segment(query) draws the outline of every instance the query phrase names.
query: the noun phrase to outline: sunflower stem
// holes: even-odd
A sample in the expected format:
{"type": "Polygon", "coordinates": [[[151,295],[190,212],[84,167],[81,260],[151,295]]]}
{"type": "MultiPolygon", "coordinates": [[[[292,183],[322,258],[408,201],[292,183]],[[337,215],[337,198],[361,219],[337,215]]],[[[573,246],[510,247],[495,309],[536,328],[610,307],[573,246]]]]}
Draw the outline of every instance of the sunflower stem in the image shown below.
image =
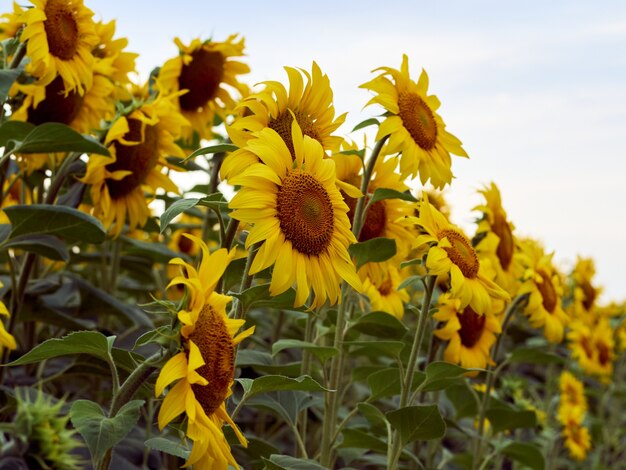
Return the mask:
{"type": "Polygon", "coordinates": [[[224,239],[223,239],[221,244],[221,248],[225,248],[230,249],[232,246],[237,230],[239,226],[239,220],[231,218],[227,226],[224,239]]]}
{"type": "MultiPolygon", "coordinates": [[[[472,470],[478,469],[482,458],[486,411],[490,400],[490,393],[501,370],[498,366],[492,373],[492,366],[487,366],[487,380],[485,389],[480,406],[477,432],[473,440],[473,454],[472,470]]],[[[498,358],[499,350],[511,319],[516,311],[527,302],[529,295],[525,294],[516,297],[514,301],[507,308],[502,325],[502,330],[495,343],[493,355],[494,363],[498,358]]]]}
{"type": "MultiPolygon", "coordinates": [[[[404,408],[408,402],[417,365],[417,361],[423,338],[427,319],[429,314],[432,297],[436,280],[436,276],[431,275],[426,277],[424,295],[413,342],[409,358],[402,382],[399,409],[404,408]]],[[[391,442],[391,452],[388,452],[388,468],[392,469],[396,468],[402,450],[400,442],[400,437],[397,431],[393,431],[391,442]]]]}
{"type": "MultiPolygon", "coordinates": [[[[239,290],[239,294],[243,293],[246,290],[252,285],[253,278],[254,276],[248,274],[255,255],[258,249],[263,242],[262,241],[256,243],[250,247],[246,261],[240,286],[239,290]]],[[[240,299],[237,299],[237,303],[235,312],[234,317],[236,319],[243,319],[246,313],[243,309],[243,304],[240,299]]]]}
{"type": "MultiPolygon", "coordinates": [[[[317,316],[312,312],[308,314],[304,335],[304,341],[308,343],[312,343],[314,339],[315,323],[317,316]]],[[[308,410],[303,410],[298,417],[298,423],[302,440],[306,443],[307,430],[308,426],[308,410]]],[[[301,376],[310,375],[312,354],[308,349],[304,349],[303,351],[301,367],[301,376]]]]}
{"type": "Polygon", "coordinates": [[[364,171],[360,189],[363,197],[359,198],[356,205],[354,218],[353,221],[353,232],[356,238],[358,239],[361,230],[364,224],[365,208],[365,202],[367,198],[367,194],[370,181],[373,172],[379,155],[385,142],[388,140],[389,134],[380,139],[376,144],[364,169],[364,171]]]}

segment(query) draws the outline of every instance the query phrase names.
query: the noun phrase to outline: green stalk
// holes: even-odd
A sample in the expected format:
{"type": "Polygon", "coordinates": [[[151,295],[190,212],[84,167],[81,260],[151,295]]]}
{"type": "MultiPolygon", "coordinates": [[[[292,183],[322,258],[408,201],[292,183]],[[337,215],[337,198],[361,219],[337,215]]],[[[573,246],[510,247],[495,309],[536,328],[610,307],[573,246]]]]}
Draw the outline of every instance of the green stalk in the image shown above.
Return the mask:
{"type": "MultiPolygon", "coordinates": [[[[249,249],[243,274],[239,290],[240,295],[251,286],[254,276],[248,274],[255,255],[258,249],[263,242],[258,242],[253,245],[249,249]]],[[[238,298],[234,318],[237,319],[244,319],[246,312],[243,311],[243,304],[238,298]]]]}

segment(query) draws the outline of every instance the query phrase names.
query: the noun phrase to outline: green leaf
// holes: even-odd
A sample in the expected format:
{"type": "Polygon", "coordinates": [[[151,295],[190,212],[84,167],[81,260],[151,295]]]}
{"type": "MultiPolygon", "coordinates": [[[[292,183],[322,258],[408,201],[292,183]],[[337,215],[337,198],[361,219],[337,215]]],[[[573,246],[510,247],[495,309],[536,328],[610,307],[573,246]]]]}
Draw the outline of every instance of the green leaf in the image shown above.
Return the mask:
{"type": "Polygon", "coordinates": [[[536,426],[536,415],[534,411],[528,410],[516,410],[512,408],[502,408],[501,407],[488,409],[486,412],[486,416],[489,420],[492,429],[494,433],[498,433],[502,431],[520,428],[531,428],[536,426]]]}
{"type": "Polygon", "coordinates": [[[169,225],[174,218],[185,211],[190,209],[197,205],[201,200],[197,198],[190,198],[188,199],[180,199],[171,204],[163,213],[160,219],[160,233],[163,233],[168,225],[169,225]]]}
{"type": "Polygon", "coordinates": [[[361,415],[365,417],[372,426],[385,426],[387,420],[384,414],[375,406],[368,403],[363,402],[358,404],[357,407],[361,415]]]}
{"type": "Polygon", "coordinates": [[[547,352],[540,348],[520,347],[513,350],[508,359],[509,363],[519,363],[543,365],[548,364],[560,364],[565,363],[563,359],[555,354],[547,352]]]}
{"type": "MultiPolygon", "coordinates": [[[[401,382],[402,378],[398,368],[387,368],[375,372],[367,377],[367,382],[371,392],[369,399],[374,400],[385,397],[399,395],[401,391],[401,382]]],[[[422,372],[416,371],[412,383],[412,389],[416,389],[420,383],[424,380],[424,375],[422,372]]]]}
{"type": "Polygon", "coordinates": [[[208,207],[214,210],[219,211],[228,207],[228,202],[220,191],[209,195],[207,197],[203,198],[199,201],[199,205],[203,206],[208,207]]]}
{"type": "Polygon", "coordinates": [[[153,260],[154,262],[158,262],[166,264],[174,258],[181,257],[181,254],[170,249],[164,244],[160,243],[148,242],[131,238],[132,237],[123,237],[124,241],[129,243],[131,246],[126,251],[127,254],[135,255],[153,260]]]}
{"type": "Polygon", "coordinates": [[[386,416],[392,427],[399,432],[402,445],[418,440],[429,440],[442,438],[446,432],[446,425],[439,412],[437,405],[422,405],[418,406],[411,406],[388,412],[386,416]]]}
{"type": "Polygon", "coordinates": [[[10,89],[17,78],[20,74],[21,71],[18,69],[7,69],[3,70],[0,70],[0,101],[4,102],[8,95],[10,89]]]}
{"type": "Polygon", "coordinates": [[[270,456],[269,460],[264,458],[265,467],[264,468],[268,470],[324,470],[325,468],[318,463],[312,460],[301,458],[297,458],[286,455],[281,455],[275,454],[270,456]]]}
{"type": "Polygon", "coordinates": [[[466,417],[475,416],[478,414],[478,404],[471,390],[469,389],[470,385],[466,382],[457,385],[453,385],[447,388],[445,392],[447,397],[452,403],[456,411],[456,418],[459,419],[466,417]]]}
{"type": "Polygon", "coordinates": [[[380,338],[401,339],[405,335],[407,328],[402,322],[390,314],[383,312],[371,312],[360,317],[349,329],[380,338]]]}
{"type": "Polygon", "coordinates": [[[42,153],[65,152],[77,152],[110,156],[109,150],[92,137],[81,134],[68,126],[63,124],[50,122],[42,124],[34,128],[21,142],[14,150],[15,153],[42,153]]]}
{"type": "Polygon", "coordinates": [[[219,145],[214,145],[206,147],[201,148],[196,150],[184,159],[183,162],[195,158],[196,156],[210,154],[229,152],[237,151],[240,148],[235,145],[231,144],[217,144],[219,145]]]}
{"type": "Polygon", "coordinates": [[[356,150],[352,149],[348,150],[340,151],[339,154],[344,155],[355,155],[361,159],[362,160],[364,159],[365,155],[365,149],[356,150]]]}
{"type": "Polygon", "coordinates": [[[365,432],[361,430],[349,428],[342,430],[343,439],[339,447],[342,448],[358,448],[371,450],[383,454],[387,453],[387,443],[380,439],[374,436],[369,432],[365,432]]]}
{"type": "MultiPolygon", "coordinates": [[[[246,399],[251,397],[257,394],[278,391],[305,391],[314,392],[329,391],[309,376],[303,376],[296,378],[292,378],[279,375],[266,375],[253,380],[251,384],[248,382],[244,387],[246,399]]],[[[242,379],[237,379],[243,384],[242,379]]]]}
{"type": "Polygon", "coordinates": [[[423,391],[427,391],[444,390],[451,386],[459,383],[459,379],[469,370],[457,365],[445,362],[433,362],[428,364],[425,371],[426,377],[419,388],[423,391]]]}
{"type": "Polygon", "coordinates": [[[249,288],[241,293],[229,292],[229,294],[237,298],[242,302],[244,312],[247,312],[252,306],[279,309],[304,311],[302,307],[297,308],[293,307],[295,300],[295,290],[292,288],[277,296],[272,296],[269,291],[269,284],[264,284],[249,288]]]}
{"type": "Polygon", "coordinates": [[[161,437],[156,437],[146,440],[144,444],[148,447],[148,448],[181,458],[186,460],[191,452],[187,447],[182,444],[180,440],[176,441],[161,437]]]}
{"type": "Polygon", "coordinates": [[[398,357],[405,346],[405,343],[398,341],[392,341],[376,340],[374,341],[346,341],[342,344],[350,349],[350,356],[366,355],[379,357],[384,356],[398,357]]]}
{"type": "Polygon", "coordinates": [[[388,260],[395,255],[397,250],[395,240],[389,238],[377,237],[363,242],[352,244],[348,248],[351,257],[355,258],[357,269],[369,262],[380,262],[388,260]]]}
{"type": "Polygon", "coordinates": [[[282,339],[272,344],[272,355],[274,356],[283,350],[292,348],[301,349],[309,351],[319,359],[323,363],[327,360],[335,356],[338,352],[336,348],[328,346],[322,346],[296,339],[282,339]]]}
{"type": "Polygon", "coordinates": [[[110,353],[109,344],[106,336],[99,332],[95,331],[81,331],[77,332],[73,332],[61,338],[51,338],[38,345],[16,360],[6,365],[13,366],[36,363],[40,362],[44,360],[60,356],[78,354],[88,354],[99,358],[108,362],[110,361],[110,353]]]}
{"type": "Polygon", "coordinates": [[[60,239],[55,236],[46,234],[33,234],[31,235],[24,235],[10,239],[1,245],[3,250],[10,248],[22,250],[39,254],[49,259],[56,260],[61,260],[67,262],[71,259],[66,245],[60,239]]]}
{"type": "Polygon", "coordinates": [[[5,121],[0,127],[0,147],[6,147],[10,141],[17,142],[23,141],[26,137],[34,128],[33,124],[21,121],[5,121]]]}
{"type": "Polygon", "coordinates": [[[405,201],[414,202],[418,202],[410,193],[406,192],[402,192],[395,190],[387,188],[377,188],[368,204],[372,204],[378,201],[386,199],[400,199],[405,201]]]}
{"type": "Polygon", "coordinates": [[[380,125],[379,121],[375,118],[369,118],[356,125],[353,129],[352,132],[362,129],[369,126],[376,125],[380,125]]]}
{"type": "Polygon", "coordinates": [[[511,442],[503,448],[499,450],[499,452],[520,463],[534,470],[544,470],[545,466],[545,462],[542,454],[538,447],[530,443],[518,442],[511,442]]]}
{"type": "Polygon", "coordinates": [[[70,414],[71,422],[84,439],[90,451],[94,463],[101,461],[107,451],[121,441],[130,431],[138,420],[140,408],[144,404],[144,400],[134,400],[125,404],[113,418],[106,417],[98,404],[88,400],[77,400],[71,405],[70,414]]]}
{"type": "Polygon", "coordinates": [[[3,208],[12,224],[11,239],[22,235],[41,234],[55,235],[65,239],[70,242],[81,241],[89,243],[102,243],[106,237],[106,231],[99,220],[79,210],[64,206],[57,206],[41,204],[33,204],[29,205],[16,205],[3,208]]]}

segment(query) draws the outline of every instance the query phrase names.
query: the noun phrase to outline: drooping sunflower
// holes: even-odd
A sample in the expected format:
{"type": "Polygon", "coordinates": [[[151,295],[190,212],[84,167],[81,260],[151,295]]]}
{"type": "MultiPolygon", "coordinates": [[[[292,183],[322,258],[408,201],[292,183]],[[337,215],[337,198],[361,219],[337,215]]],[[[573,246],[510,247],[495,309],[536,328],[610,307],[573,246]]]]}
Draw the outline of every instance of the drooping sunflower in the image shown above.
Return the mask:
{"type": "Polygon", "coordinates": [[[563,429],[562,434],[564,438],[564,442],[565,446],[568,450],[571,457],[579,461],[585,460],[588,452],[591,448],[591,438],[588,429],[580,422],[575,418],[571,417],[568,421],[563,429]]]}
{"type": "Polygon", "coordinates": [[[444,294],[439,297],[438,304],[438,311],[433,315],[434,319],[445,323],[442,328],[435,330],[434,334],[439,338],[448,342],[444,354],[445,361],[461,365],[466,368],[483,368],[494,363],[490,355],[491,347],[495,344],[497,337],[501,332],[501,323],[499,317],[491,313],[477,313],[469,306],[461,307],[461,301],[448,294],[444,294]]]}
{"type": "Polygon", "coordinates": [[[105,144],[111,153],[111,157],[92,155],[88,162],[86,174],[81,181],[89,185],[94,215],[99,217],[115,238],[121,233],[127,215],[130,230],[145,224],[149,215],[148,204],[143,188],[151,189],[153,198],[155,192],[160,188],[173,192],[178,192],[178,187],[160,170],[169,165],[164,157],[169,156],[185,157],[183,151],[174,141],[181,136],[181,128],[188,123],[177,111],[173,102],[178,95],[165,96],[160,92],[153,100],[141,104],[127,115],[118,117],[111,126],[106,135],[105,144]]]}
{"type": "Polygon", "coordinates": [[[180,95],[176,103],[180,111],[190,123],[192,127],[187,127],[183,138],[188,139],[195,130],[201,138],[212,138],[211,128],[216,114],[224,120],[227,113],[232,111],[236,104],[230,90],[235,90],[241,95],[247,93],[248,87],[239,81],[238,75],[249,73],[249,66],[233,58],[244,56],[244,39],[235,34],[230,36],[223,42],[208,40],[193,39],[189,46],[184,45],[178,37],[174,41],[179,49],[180,55],[165,62],[159,72],[159,79],[166,91],[176,93],[183,90],[188,90],[180,95]]]}
{"type": "Polygon", "coordinates": [[[363,290],[370,300],[371,309],[374,311],[382,311],[390,314],[401,320],[404,313],[404,303],[409,303],[410,297],[405,288],[397,289],[402,281],[400,273],[396,267],[389,263],[386,263],[386,276],[380,279],[373,279],[367,276],[363,281],[363,290]]]}
{"type": "Polygon", "coordinates": [[[524,312],[529,318],[530,324],[535,328],[543,328],[546,339],[553,343],[560,343],[563,339],[565,326],[569,323],[570,317],[564,310],[562,306],[563,290],[561,276],[553,264],[552,259],[554,254],[545,254],[543,247],[538,243],[532,240],[523,240],[519,256],[520,262],[524,267],[522,283],[518,291],[519,295],[530,293],[524,312]]]}
{"type": "Polygon", "coordinates": [[[404,54],[400,70],[387,67],[378,68],[373,71],[383,70],[381,75],[360,86],[377,93],[366,105],[378,104],[384,107],[390,115],[383,121],[378,130],[376,140],[379,140],[388,135],[387,153],[402,152],[400,169],[403,176],[414,176],[418,175],[423,185],[429,180],[434,187],[440,189],[451,182],[452,178],[450,153],[464,157],[468,157],[460,140],[446,131],[444,122],[437,112],[441,102],[435,95],[428,95],[428,74],[423,70],[417,83],[410,78],[408,66],[408,57],[404,54]]]}
{"type": "Polygon", "coordinates": [[[83,5],[83,0],[30,0],[34,7],[26,10],[23,16],[25,27],[21,35],[21,41],[27,41],[27,55],[31,61],[24,70],[38,78],[38,85],[49,85],[59,74],[62,78],[65,92],[76,91],[79,95],[83,94],[86,88],[90,88],[93,75],[93,62],[92,49],[99,43],[92,17],[94,13],[83,5]]]}
{"type": "Polygon", "coordinates": [[[474,208],[474,210],[481,211],[483,215],[478,224],[476,239],[479,239],[476,249],[480,257],[489,257],[495,270],[495,282],[505,288],[511,295],[515,295],[519,284],[517,279],[521,273],[515,257],[516,243],[513,233],[514,226],[508,219],[502,204],[500,192],[494,182],[479,192],[485,197],[485,203],[474,208]]]}
{"type": "Polygon", "coordinates": [[[222,430],[223,424],[229,424],[242,445],[247,446],[246,439],[227,413],[224,400],[230,395],[234,377],[234,347],[253,333],[254,327],[236,334],[246,321],[227,318],[226,307],[232,297],[214,292],[215,287],[234,256],[234,250],[229,252],[225,249],[220,249],[210,254],[207,245],[195,236],[186,235],[192,242],[198,245],[203,255],[198,269],[177,257],[170,263],[181,268],[181,274],[173,279],[168,286],[184,285],[188,292],[188,300],[186,308],[178,312],[178,318],[181,323],[181,352],[170,358],[159,374],[155,387],[155,396],[160,396],[168,386],[176,382],[166,395],[158,414],[158,423],[161,430],[180,414],[185,413],[187,420],[186,434],[193,442],[192,451],[185,465],[201,469],[227,469],[229,464],[239,469],[222,430]]]}
{"type": "Polygon", "coordinates": [[[240,117],[226,128],[233,143],[241,149],[234,152],[225,159],[221,171],[222,178],[228,179],[239,174],[250,165],[258,161],[255,155],[245,148],[247,141],[255,137],[255,133],[269,127],[279,134],[287,146],[293,158],[295,158],[291,132],[293,119],[297,122],[303,134],[319,142],[325,150],[333,152],[338,151],[343,141],[342,137],[332,135],[346,119],[345,113],[335,118],[335,110],[333,104],[333,94],[328,76],[323,73],[317,64],[313,61],[311,74],[302,69],[285,67],[289,80],[289,92],[281,83],[274,81],[262,82],[265,87],[261,92],[251,94],[237,106],[243,110],[240,117]],[[304,84],[303,74],[307,78],[304,84]]]}
{"type": "Polygon", "coordinates": [[[580,320],[575,320],[570,324],[570,328],[567,334],[568,346],[572,352],[572,356],[578,363],[583,371],[587,374],[599,377],[600,380],[606,383],[610,381],[613,370],[613,362],[615,358],[615,341],[613,335],[613,330],[607,318],[599,318],[595,324],[591,325],[580,320]]]}
{"type": "Polygon", "coordinates": [[[347,215],[348,208],[335,185],[334,161],[324,158],[324,150],[319,142],[302,134],[298,123],[294,119],[291,132],[295,157],[293,162],[291,151],[277,132],[269,128],[260,131],[247,147],[263,163],[254,163],[240,175],[231,179],[230,183],[243,187],[228,204],[232,210],[231,217],[253,225],[246,240],[246,249],[258,242],[262,242],[249,271],[251,275],[274,265],[269,293],[276,296],[296,283],[295,306],[301,306],[306,302],[311,289],[315,295],[312,306],[319,307],[329,298],[331,305],[340,300],[340,284],[343,279],[359,291],[362,286],[347,250],[348,245],[355,242],[347,215]]]}
{"type": "Polygon", "coordinates": [[[499,286],[486,276],[477,254],[470,241],[461,229],[452,224],[436,209],[430,203],[428,197],[425,193],[424,198],[419,204],[419,217],[407,217],[405,222],[419,225],[424,231],[415,239],[414,248],[429,244],[426,262],[426,267],[430,275],[450,275],[450,294],[461,301],[459,308],[464,308],[469,305],[473,311],[479,314],[491,313],[492,309],[492,299],[509,300],[509,295],[499,286]]]}
{"type": "Polygon", "coordinates": [[[562,371],[559,382],[560,390],[560,396],[558,412],[558,416],[559,422],[565,426],[572,418],[577,419],[582,422],[587,409],[587,401],[585,395],[583,383],[568,371],[562,371]]]}

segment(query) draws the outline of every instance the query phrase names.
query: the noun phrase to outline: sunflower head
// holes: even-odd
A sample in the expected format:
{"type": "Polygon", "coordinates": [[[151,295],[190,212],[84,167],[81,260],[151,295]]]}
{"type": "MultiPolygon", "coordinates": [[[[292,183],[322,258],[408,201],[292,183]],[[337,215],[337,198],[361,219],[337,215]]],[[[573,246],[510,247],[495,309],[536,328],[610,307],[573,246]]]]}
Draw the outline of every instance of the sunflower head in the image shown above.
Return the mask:
{"type": "Polygon", "coordinates": [[[564,440],[565,447],[567,448],[571,457],[579,461],[584,461],[591,447],[591,439],[589,431],[579,420],[574,417],[571,417],[564,426],[562,433],[564,440]]]}
{"type": "Polygon", "coordinates": [[[364,293],[368,296],[372,311],[382,311],[390,314],[401,320],[404,314],[404,303],[408,303],[410,299],[409,294],[405,288],[399,289],[399,286],[403,279],[399,270],[390,262],[384,263],[375,263],[382,265],[376,270],[368,269],[373,263],[368,263],[359,270],[359,274],[363,281],[363,287],[364,293]],[[376,271],[380,271],[379,275],[376,271]]]}
{"type": "Polygon", "coordinates": [[[19,31],[22,27],[24,23],[23,17],[24,9],[13,0],[13,11],[11,12],[0,15],[0,40],[3,40],[16,37],[19,31]]]}
{"type": "Polygon", "coordinates": [[[391,153],[402,152],[400,167],[403,177],[419,175],[424,185],[429,179],[434,187],[440,189],[451,182],[452,178],[450,153],[467,157],[460,141],[445,129],[445,124],[437,112],[440,102],[436,96],[428,94],[428,76],[423,70],[417,83],[412,80],[409,73],[407,56],[404,54],[400,70],[387,67],[380,67],[381,74],[374,79],[360,86],[377,94],[366,105],[379,104],[389,113],[379,128],[376,141],[388,136],[387,152],[391,153]]]}
{"type": "Polygon", "coordinates": [[[575,317],[589,320],[593,313],[593,311],[597,304],[597,300],[602,290],[593,284],[596,271],[593,259],[578,257],[576,265],[572,274],[572,279],[574,284],[573,289],[574,302],[573,303],[573,312],[575,317]]]}
{"type": "Polygon", "coordinates": [[[558,419],[564,426],[573,417],[582,421],[587,410],[587,401],[585,395],[584,384],[568,371],[563,371],[559,379],[560,397],[558,412],[558,419]]]}

